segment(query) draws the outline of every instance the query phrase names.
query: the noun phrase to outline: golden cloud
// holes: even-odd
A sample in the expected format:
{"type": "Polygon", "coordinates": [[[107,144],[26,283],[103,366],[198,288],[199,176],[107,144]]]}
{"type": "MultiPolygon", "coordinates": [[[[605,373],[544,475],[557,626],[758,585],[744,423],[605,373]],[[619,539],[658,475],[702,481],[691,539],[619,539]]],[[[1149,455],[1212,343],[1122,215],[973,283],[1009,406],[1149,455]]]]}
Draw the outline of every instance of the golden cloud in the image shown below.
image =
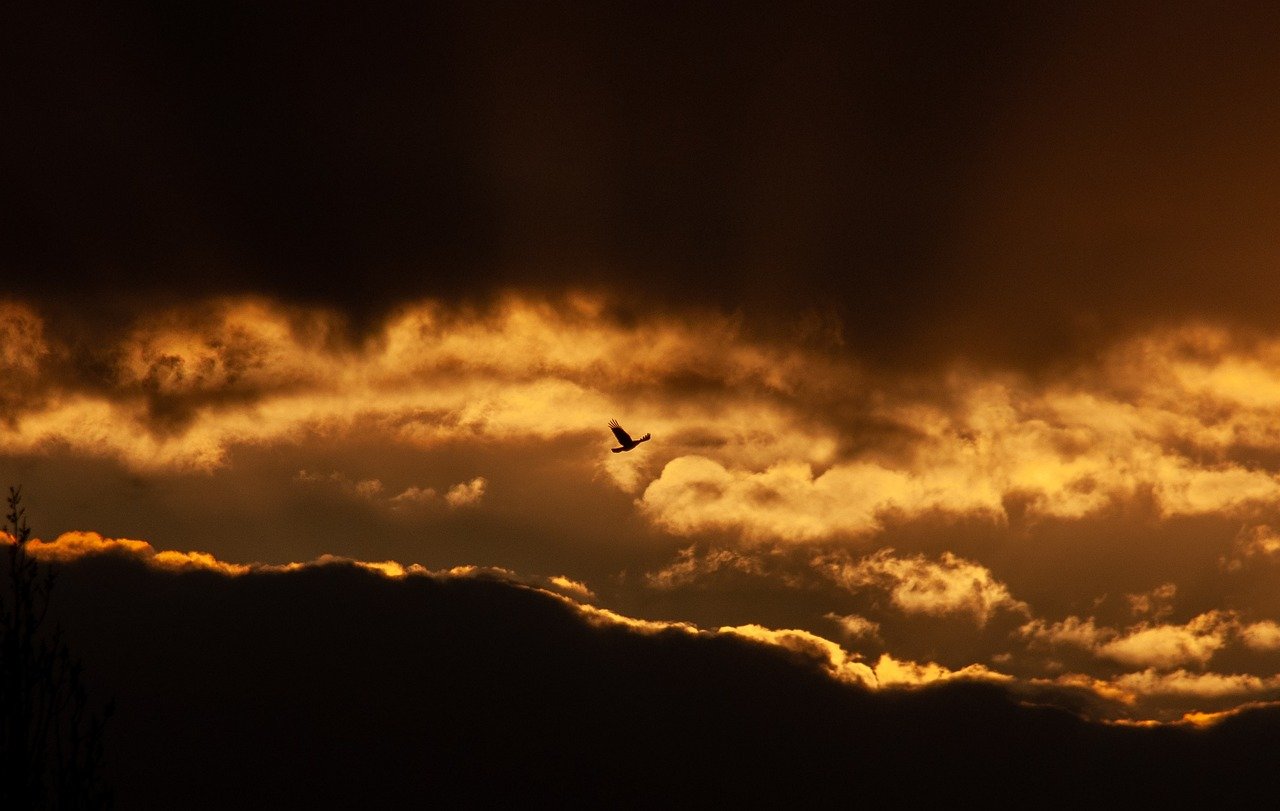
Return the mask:
{"type": "Polygon", "coordinates": [[[1230,554],[1220,557],[1219,566],[1230,573],[1240,571],[1248,562],[1256,560],[1275,562],[1280,559],[1280,534],[1269,525],[1262,524],[1243,527],[1234,540],[1230,554]]]}
{"type": "MultiPolygon", "coordinates": [[[[1196,325],[1156,332],[1114,346],[1096,363],[1044,380],[960,366],[933,382],[865,371],[853,359],[751,339],[731,318],[652,318],[625,323],[612,318],[601,300],[569,295],[555,303],[513,296],[481,311],[426,302],[406,307],[365,342],[346,343],[336,316],[255,299],[222,299],[154,314],[104,353],[111,361],[108,380],[78,387],[70,374],[44,376],[0,431],[0,453],[70,452],[113,457],[136,469],[214,468],[238,445],[294,442],[359,430],[418,447],[453,441],[500,442],[601,434],[607,417],[624,412],[656,440],[635,454],[602,455],[596,465],[622,489],[639,494],[641,509],[656,524],[677,535],[726,530],[749,540],[809,542],[874,535],[888,517],[907,518],[940,512],[1005,521],[1013,504],[1020,515],[1065,519],[1093,516],[1117,503],[1142,498],[1162,517],[1251,514],[1280,502],[1280,478],[1261,461],[1280,453],[1280,340],[1242,340],[1223,330],[1196,325]]],[[[30,308],[8,303],[0,313],[4,368],[28,370],[69,353],[30,308]]],[[[473,480],[445,500],[459,505],[476,501],[482,488],[473,480]]],[[[1264,538],[1236,556],[1265,553],[1264,538]]]]}
{"type": "Polygon", "coordinates": [[[914,437],[909,453],[833,463],[818,473],[811,463],[789,458],[760,469],[741,465],[731,458],[681,457],[672,460],[645,492],[643,503],[655,520],[673,532],[688,533],[731,528],[746,537],[804,541],[874,533],[887,515],[916,515],[936,511],[1004,518],[1011,497],[1030,516],[1081,518],[1134,498],[1150,498],[1162,517],[1214,514],[1235,515],[1277,503],[1280,484],[1273,470],[1233,458],[1280,450],[1280,432],[1271,416],[1280,401],[1280,340],[1233,350],[1225,332],[1196,327],[1164,332],[1117,346],[1097,367],[1082,369],[1074,377],[1037,384],[1012,376],[958,370],[926,398],[912,401],[883,380],[871,416],[914,437]]]}
{"type": "Polygon", "coordinates": [[[1148,667],[1165,669],[1185,664],[1205,665],[1214,654],[1225,646],[1229,636],[1238,625],[1233,615],[1219,611],[1211,611],[1200,615],[1181,625],[1166,624],[1137,626],[1124,635],[1098,646],[1097,653],[1127,666],[1148,667]]]}
{"type": "Polygon", "coordinates": [[[1118,688],[1143,696],[1166,696],[1200,698],[1219,698],[1261,694],[1280,689],[1280,676],[1262,677],[1246,674],[1222,674],[1210,672],[1191,672],[1181,669],[1170,672],[1164,672],[1149,668],[1140,672],[1128,673],[1117,677],[1113,682],[1118,688]]]}
{"type": "MultiPolygon", "coordinates": [[[[152,567],[171,571],[206,570],[229,575],[236,575],[248,572],[252,567],[220,561],[210,554],[201,552],[156,551],[148,542],[138,540],[118,538],[107,538],[95,532],[72,531],[61,534],[50,543],[34,538],[25,546],[29,554],[38,559],[50,561],[66,562],[88,556],[106,554],[124,554],[141,560],[152,567]]],[[[4,541],[12,544],[12,537],[5,535],[4,541]]]]}
{"type": "Polygon", "coordinates": [[[485,478],[477,477],[469,481],[457,484],[447,491],[444,498],[449,506],[454,507],[472,506],[478,503],[483,498],[487,483],[485,478]]]}
{"type": "Polygon", "coordinates": [[[1256,701],[1254,702],[1246,702],[1228,710],[1213,712],[1194,711],[1185,713],[1179,721],[1185,724],[1197,727],[1209,727],[1247,711],[1258,709],[1280,706],[1280,701],[1256,701]]]}
{"type": "Polygon", "coordinates": [[[580,600],[596,600],[596,595],[585,583],[560,575],[549,577],[548,581],[551,586],[561,591],[571,595],[580,600]]]}
{"type": "Polygon", "coordinates": [[[1149,592],[1126,594],[1125,598],[1132,614],[1140,616],[1149,616],[1153,619],[1161,619],[1172,612],[1172,602],[1177,592],[1176,584],[1168,582],[1156,587],[1149,592]]]}
{"type": "Polygon", "coordinates": [[[868,587],[880,588],[887,591],[893,604],[906,613],[934,615],[970,614],[979,626],[985,625],[997,610],[1027,613],[1027,604],[1013,598],[1005,584],[997,580],[986,567],[945,551],[937,560],[930,560],[922,555],[897,556],[892,549],[886,548],[856,561],[843,554],[822,555],[813,562],[816,569],[846,589],[853,591],[868,587]]]}
{"type": "Polygon", "coordinates": [[[878,684],[876,674],[866,665],[832,641],[806,631],[793,629],[774,630],[755,624],[719,628],[719,633],[741,637],[776,646],[810,657],[822,663],[826,671],[836,680],[873,688],[878,684]]]}
{"type": "Polygon", "coordinates": [[[732,549],[712,549],[700,555],[692,545],[678,551],[675,561],[660,570],[644,574],[646,585],[659,589],[673,589],[693,583],[722,571],[735,571],[746,574],[760,576],[764,574],[764,566],[756,555],[744,554],[732,549]]]}
{"type": "Polygon", "coordinates": [[[935,683],[956,680],[970,680],[1004,682],[1012,682],[1014,677],[993,670],[981,664],[973,664],[954,670],[933,662],[921,663],[896,659],[886,653],[880,656],[874,668],[876,683],[881,687],[917,687],[935,683]]]}
{"type": "Polygon", "coordinates": [[[1242,626],[1239,631],[1241,641],[1250,649],[1262,651],[1269,651],[1280,650],[1280,624],[1270,620],[1265,620],[1242,626]]]}
{"type": "Polygon", "coordinates": [[[850,639],[864,638],[875,641],[879,641],[880,624],[856,614],[840,615],[830,612],[823,616],[838,625],[844,635],[850,639]]]}
{"type": "Polygon", "coordinates": [[[394,509],[401,509],[434,504],[441,501],[450,508],[473,506],[479,503],[484,496],[487,480],[483,477],[476,477],[468,481],[457,483],[449,488],[441,497],[434,488],[411,485],[393,496],[387,494],[383,482],[377,478],[356,480],[339,471],[333,471],[328,474],[302,469],[295,476],[295,481],[308,485],[318,485],[331,487],[346,495],[394,509]]]}
{"type": "Polygon", "coordinates": [[[1093,617],[1084,619],[1074,616],[1070,616],[1060,622],[1050,623],[1038,618],[1030,621],[1019,628],[1016,633],[1030,642],[1046,645],[1068,644],[1088,650],[1093,650],[1102,644],[1116,637],[1118,633],[1113,629],[1097,626],[1093,617]]]}

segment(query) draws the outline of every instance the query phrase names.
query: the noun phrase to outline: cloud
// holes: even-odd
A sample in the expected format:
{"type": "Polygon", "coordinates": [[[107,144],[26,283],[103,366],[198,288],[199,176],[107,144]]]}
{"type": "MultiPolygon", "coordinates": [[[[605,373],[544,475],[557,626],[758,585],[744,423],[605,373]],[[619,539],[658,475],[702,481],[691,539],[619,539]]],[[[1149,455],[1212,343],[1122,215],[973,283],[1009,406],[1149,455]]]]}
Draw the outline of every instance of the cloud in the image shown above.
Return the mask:
{"type": "Polygon", "coordinates": [[[1170,672],[1149,668],[1140,672],[1124,674],[1115,678],[1115,686],[1142,696],[1164,696],[1206,698],[1215,698],[1257,695],[1280,689],[1280,676],[1262,677],[1245,674],[1222,674],[1210,672],[1191,672],[1181,669],[1170,672]]]}
{"type": "Polygon", "coordinates": [[[410,486],[405,489],[395,496],[391,498],[391,502],[396,505],[407,504],[428,504],[434,502],[438,495],[433,488],[424,488],[416,486],[410,486]]]}
{"type": "Polygon", "coordinates": [[[711,549],[702,554],[698,553],[693,545],[678,551],[675,561],[656,571],[644,574],[644,581],[648,587],[660,589],[674,589],[692,584],[723,571],[737,572],[749,575],[761,576],[766,572],[761,559],[754,555],[741,553],[732,549],[711,549]]]}
{"type": "MultiPolygon", "coordinates": [[[[1196,616],[1182,624],[1143,620],[1123,630],[1097,625],[1093,617],[1082,619],[1073,615],[1053,624],[1037,617],[1020,627],[1014,634],[1034,646],[1069,645],[1129,667],[1144,668],[1152,672],[1164,672],[1190,665],[1203,668],[1219,653],[1236,641],[1253,651],[1270,651],[1280,649],[1280,626],[1269,619],[1246,624],[1235,611],[1212,610],[1196,616]]],[[[1161,587],[1155,591],[1170,591],[1161,587]]]]}
{"type": "MultiPolygon", "coordinates": [[[[212,469],[225,464],[228,447],[375,428],[408,445],[427,446],[453,440],[539,440],[586,432],[603,434],[605,417],[627,401],[628,413],[644,415],[645,429],[669,441],[699,423],[706,406],[694,399],[673,410],[668,400],[691,380],[706,382],[706,395],[725,400],[732,387],[789,397],[828,382],[813,377],[848,374],[819,356],[742,341],[741,330],[724,317],[687,320],[657,317],[626,326],[615,322],[598,299],[567,296],[554,306],[527,298],[507,298],[483,311],[448,308],[435,301],[406,307],[379,332],[353,346],[342,337],[339,318],[324,310],[298,310],[258,299],[219,299],[154,313],[94,355],[82,346],[62,346],[66,367],[39,380],[40,398],[0,435],[0,450],[30,453],[56,444],[81,453],[117,458],[138,469],[212,469]],[[76,369],[92,366],[100,374],[88,379],[76,369]]],[[[718,438],[756,458],[796,450],[830,456],[832,440],[788,429],[786,409],[765,402],[716,404],[718,438]]],[[[9,307],[24,316],[9,328],[31,336],[42,334],[43,324],[29,308],[9,307]]],[[[37,358],[45,349],[24,339],[5,350],[19,359],[37,358]]]]}
{"type": "Polygon", "coordinates": [[[866,665],[858,661],[838,644],[807,631],[792,629],[775,630],[752,624],[720,628],[718,633],[737,636],[779,647],[814,659],[822,663],[825,670],[836,680],[866,687],[874,687],[878,684],[876,674],[866,665]]]}
{"type": "Polygon", "coordinates": [[[16,376],[21,380],[35,378],[45,357],[51,352],[44,338],[44,323],[34,309],[16,302],[0,300],[0,371],[9,378],[16,376]]]}
{"type": "Polygon", "coordinates": [[[1251,561],[1260,561],[1273,562],[1280,559],[1280,535],[1268,524],[1244,526],[1233,541],[1231,552],[1219,558],[1219,566],[1229,572],[1238,572],[1251,561]]]}
{"type": "MultiPolygon", "coordinates": [[[[617,780],[663,781],[661,795],[693,790],[722,798],[753,775],[764,777],[743,789],[742,802],[781,782],[781,800],[807,779],[826,787],[839,780],[833,801],[854,792],[900,800],[929,780],[931,804],[954,795],[954,781],[944,777],[934,792],[931,775],[964,773],[976,785],[1032,786],[1028,798],[1043,796],[1044,751],[1050,748],[1088,770],[1136,768],[1157,786],[1196,763],[1195,781],[1221,774],[1205,757],[1247,755],[1255,736],[1234,737],[1229,726],[1210,726],[1211,740],[1165,729],[1157,748],[1144,730],[1104,728],[1054,708],[1051,690],[1029,691],[1015,679],[980,665],[960,667],[881,656],[871,667],[833,642],[800,630],[744,625],[705,630],[687,624],[634,619],[500,577],[406,571],[403,575],[341,562],[213,577],[141,566],[138,561],[90,554],[62,564],[57,620],[72,631],[88,685],[118,698],[111,746],[130,755],[112,770],[121,801],[168,807],[275,788],[319,806],[351,795],[395,806],[427,793],[464,799],[547,790],[546,774],[559,774],[554,791],[591,789],[616,798],[617,780]],[[305,726],[311,746],[304,757],[286,742],[297,738],[296,724],[262,725],[262,707],[305,726]],[[381,770],[408,751],[436,751],[428,774],[412,763],[403,774],[381,770]],[[1019,741],[1014,749],[972,746],[977,730],[995,740],[1019,741]],[[906,786],[899,778],[924,757],[935,766],[906,786]],[[1015,766],[1028,782],[1000,783],[1015,766]],[[279,787],[282,772],[298,778],[299,786],[279,787]],[[316,711],[317,696],[343,696],[316,711]],[[783,750],[759,745],[768,740],[788,741],[783,750]],[[527,778],[512,782],[513,769],[528,769],[527,778]],[[378,672],[377,689],[368,689],[371,667],[378,672]],[[341,743],[361,739],[355,751],[341,743]]],[[[1180,673],[1129,679],[1135,689],[1196,691],[1198,695],[1264,686],[1244,679],[1180,673]]],[[[1246,720],[1271,724],[1265,713],[1246,720]]]]}
{"type": "Polygon", "coordinates": [[[484,477],[477,477],[467,482],[459,483],[453,486],[446,492],[444,499],[450,507],[460,507],[473,506],[479,503],[485,493],[487,482],[484,477]]]}
{"type": "Polygon", "coordinates": [[[1240,638],[1246,646],[1254,650],[1265,651],[1280,650],[1280,624],[1270,620],[1265,620],[1241,626],[1239,630],[1240,638]]]}
{"type": "Polygon", "coordinates": [[[434,488],[410,485],[393,496],[385,495],[386,488],[383,482],[377,478],[356,480],[337,470],[326,474],[303,469],[296,474],[295,481],[307,484],[328,485],[349,496],[395,509],[436,504],[442,501],[450,508],[473,506],[479,503],[484,494],[487,481],[484,477],[476,477],[469,481],[458,483],[448,488],[442,498],[434,488]]]}
{"type": "Polygon", "coordinates": [[[809,541],[875,534],[887,520],[937,513],[1008,519],[1079,519],[1100,515],[1120,504],[1149,502],[1161,519],[1203,515],[1246,516],[1280,499],[1276,469],[1261,462],[1280,450],[1280,436],[1268,416],[1280,403],[1280,342],[1238,343],[1223,329],[1191,325],[1157,332],[1113,345],[1097,364],[1081,366],[1072,373],[1036,380],[960,366],[928,393],[909,395],[891,380],[867,380],[876,389],[865,418],[882,426],[895,426],[907,449],[873,448],[860,459],[835,459],[828,463],[793,458],[753,467],[729,456],[687,455],[672,459],[645,491],[642,504],[657,523],[678,534],[732,529],[746,538],[809,541]]]}
{"type": "Polygon", "coordinates": [[[830,612],[823,616],[838,625],[844,635],[850,639],[858,639],[865,638],[872,641],[879,641],[880,624],[856,614],[841,615],[830,612]]]}
{"type": "MultiPolygon", "coordinates": [[[[122,554],[139,560],[154,568],[169,571],[207,570],[227,575],[240,575],[251,571],[251,566],[220,561],[208,553],[195,551],[183,552],[168,550],[158,551],[145,541],[120,538],[107,538],[95,532],[72,531],[63,533],[50,542],[34,539],[27,543],[27,552],[37,559],[65,563],[89,556],[108,554],[122,554]]],[[[0,541],[11,544],[14,540],[8,534],[0,534],[0,541]]]]}
{"type": "MultiPolygon", "coordinates": [[[[1243,339],[1218,328],[1192,324],[1150,332],[1112,345],[1093,362],[1037,378],[961,364],[926,382],[811,346],[764,340],[724,317],[654,315],[623,321],[603,298],[567,294],[553,302],[514,295],[474,309],[427,301],[404,306],[379,329],[357,340],[344,333],[337,315],[253,298],[213,299],[157,311],[99,345],[72,342],[27,305],[9,304],[7,364],[41,364],[0,431],[0,451],[9,454],[76,454],[116,459],[138,471],[217,470],[235,447],[295,445],[317,439],[364,435],[415,448],[604,437],[603,420],[620,411],[656,437],[639,454],[596,456],[597,469],[626,492],[638,493],[641,510],[654,524],[673,534],[730,533],[752,542],[858,540],[884,531],[887,524],[945,514],[995,522],[1084,519],[1136,504],[1165,520],[1206,515],[1252,519],[1280,498],[1280,483],[1270,459],[1280,458],[1280,433],[1269,417],[1280,404],[1280,341],[1243,339]]],[[[1241,560],[1264,553],[1260,534],[1236,550],[1241,560]]]]}
{"type": "Polygon", "coordinates": [[[572,596],[576,599],[592,601],[596,599],[595,593],[584,583],[562,576],[557,575],[548,578],[549,584],[555,588],[572,596]]]}
{"type": "Polygon", "coordinates": [[[899,660],[886,653],[880,656],[874,667],[876,683],[882,687],[916,687],[956,680],[969,680],[1003,682],[1012,681],[1012,677],[992,670],[981,664],[973,664],[954,670],[933,662],[921,663],[899,660]]]}
{"type": "Polygon", "coordinates": [[[1252,713],[1253,711],[1272,708],[1280,706],[1280,702],[1274,701],[1256,701],[1252,702],[1245,702],[1231,709],[1217,712],[1204,712],[1194,711],[1185,713],[1180,720],[1189,725],[1201,728],[1210,728],[1229,719],[1252,713]]]}
{"type": "Polygon", "coordinates": [[[1153,619],[1160,619],[1172,613],[1172,602],[1177,592],[1176,584],[1168,582],[1156,587],[1148,592],[1142,593],[1126,594],[1125,598],[1130,608],[1131,613],[1138,616],[1148,616],[1153,619]]]}
{"type": "Polygon", "coordinates": [[[1031,620],[1019,628],[1016,633],[1021,637],[1033,643],[1048,645],[1068,644],[1091,651],[1118,635],[1114,629],[1097,627],[1093,616],[1083,620],[1075,616],[1070,616],[1060,622],[1050,623],[1038,618],[1031,620]]]}
{"type": "Polygon", "coordinates": [[[871,534],[881,528],[880,515],[897,508],[911,513],[937,510],[999,513],[999,494],[964,488],[961,477],[951,482],[947,475],[921,477],[871,464],[850,464],[835,466],[816,476],[808,462],[782,462],[758,472],[729,468],[715,460],[699,456],[683,456],[668,463],[657,479],[646,488],[641,503],[657,524],[680,535],[712,530],[739,530],[749,540],[811,541],[871,534]]]}
{"type": "Polygon", "coordinates": [[[1228,612],[1211,611],[1197,616],[1183,625],[1161,624],[1157,625],[1141,624],[1130,629],[1125,635],[1102,644],[1096,650],[1099,655],[1129,666],[1166,669],[1186,664],[1204,665],[1226,645],[1229,636],[1237,626],[1236,618],[1228,612]]]}
{"type": "MultiPolygon", "coordinates": [[[[1238,628],[1243,644],[1263,651],[1276,648],[1280,633],[1269,620],[1240,626],[1233,616],[1217,612],[1200,615],[1183,626],[1138,624],[1123,634],[1074,617],[1050,625],[1041,620],[1030,621],[1016,633],[1034,642],[1090,647],[1098,655],[1145,669],[1105,679],[1073,672],[1050,679],[1021,680],[978,662],[954,667],[934,661],[916,661],[884,650],[873,666],[862,661],[862,655],[818,634],[801,629],[771,628],[755,623],[706,630],[690,622],[642,619],[581,601],[597,599],[586,583],[560,575],[530,578],[502,568],[467,566],[438,571],[390,560],[366,561],[325,554],[311,561],[281,564],[229,563],[204,552],[157,551],[146,541],[108,538],[92,532],[68,532],[49,542],[33,539],[27,547],[33,556],[66,565],[114,556],[136,561],[157,572],[174,573],[203,571],[236,578],[348,566],[394,580],[425,577],[442,582],[457,580],[489,580],[541,591],[560,600],[592,628],[619,627],[642,635],[734,638],[783,649],[812,662],[835,681],[871,689],[912,688],[957,680],[994,682],[1022,688],[1046,683],[1083,689],[1104,700],[1124,704],[1127,718],[1149,718],[1146,699],[1178,700],[1198,698],[1228,699],[1234,696],[1259,696],[1280,688],[1280,677],[1188,671],[1178,665],[1204,665],[1238,628]]],[[[827,614],[850,641],[878,641],[880,625],[862,616],[827,614]]],[[[896,565],[884,566],[887,555],[876,554],[870,568],[898,572],[896,565]]],[[[951,609],[967,612],[972,606],[951,609]]]]}
{"type": "Polygon", "coordinates": [[[969,614],[979,626],[985,625],[998,610],[1026,613],[1026,604],[1013,598],[1005,584],[995,579],[990,571],[979,564],[945,551],[937,560],[930,560],[922,555],[897,556],[892,549],[886,548],[856,561],[838,553],[814,560],[815,568],[849,591],[872,587],[887,591],[893,604],[906,613],[932,615],[969,614]]]}

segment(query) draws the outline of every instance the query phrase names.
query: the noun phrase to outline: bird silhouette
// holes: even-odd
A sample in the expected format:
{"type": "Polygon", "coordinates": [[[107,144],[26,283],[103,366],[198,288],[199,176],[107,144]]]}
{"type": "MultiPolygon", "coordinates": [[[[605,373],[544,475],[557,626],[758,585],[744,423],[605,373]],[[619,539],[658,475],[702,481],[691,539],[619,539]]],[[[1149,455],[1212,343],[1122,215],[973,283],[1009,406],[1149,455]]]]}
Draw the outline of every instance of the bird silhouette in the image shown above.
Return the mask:
{"type": "Polygon", "coordinates": [[[651,439],[651,435],[648,433],[637,439],[633,439],[620,425],[616,419],[612,419],[608,424],[618,441],[621,447],[612,448],[611,451],[617,453],[628,451],[634,448],[639,444],[651,439]]]}

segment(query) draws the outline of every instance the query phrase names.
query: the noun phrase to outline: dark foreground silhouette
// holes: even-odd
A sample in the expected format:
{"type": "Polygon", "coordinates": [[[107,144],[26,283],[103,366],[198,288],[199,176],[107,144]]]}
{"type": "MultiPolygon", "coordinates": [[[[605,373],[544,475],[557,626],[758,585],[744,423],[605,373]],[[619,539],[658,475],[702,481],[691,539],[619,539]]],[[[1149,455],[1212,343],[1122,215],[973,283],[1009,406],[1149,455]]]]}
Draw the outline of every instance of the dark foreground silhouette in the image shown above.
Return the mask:
{"type": "Polygon", "coordinates": [[[608,424],[620,445],[620,447],[610,449],[614,453],[618,453],[633,450],[638,444],[651,440],[651,434],[647,433],[637,439],[633,439],[620,425],[616,419],[612,419],[608,424]]]}
{"type": "Polygon", "coordinates": [[[118,699],[106,746],[120,807],[382,807],[412,803],[558,800],[568,804],[709,805],[814,802],[824,805],[896,804],[1083,805],[1211,799],[1216,808],[1243,801],[1273,781],[1275,753],[1280,750],[1280,714],[1253,711],[1206,732],[1117,728],[1087,723],[1062,710],[1021,706],[999,687],[966,683],[915,692],[873,693],[833,683],[810,663],[785,652],[730,638],[591,627],[559,600],[497,580],[410,578],[394,581],[343,564],[232,578],[206,573],[173,574],[149,570],[130,560],[102,556],[63,566],[62,612],[95,686],[118,699]]]}

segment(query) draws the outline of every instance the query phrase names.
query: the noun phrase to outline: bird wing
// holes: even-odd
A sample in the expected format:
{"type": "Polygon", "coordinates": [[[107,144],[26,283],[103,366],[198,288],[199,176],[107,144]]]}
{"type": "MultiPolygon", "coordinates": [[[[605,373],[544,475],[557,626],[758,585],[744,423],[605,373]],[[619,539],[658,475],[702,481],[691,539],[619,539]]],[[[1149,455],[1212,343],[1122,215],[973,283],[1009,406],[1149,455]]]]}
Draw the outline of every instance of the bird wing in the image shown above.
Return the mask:
{"type": "Polygon", "coordinates": [[[626,431],[622,429],[616,420],[612,420],[609,425],[619,443],[625,446],[633,443],[632,439],[626,431]]]}

